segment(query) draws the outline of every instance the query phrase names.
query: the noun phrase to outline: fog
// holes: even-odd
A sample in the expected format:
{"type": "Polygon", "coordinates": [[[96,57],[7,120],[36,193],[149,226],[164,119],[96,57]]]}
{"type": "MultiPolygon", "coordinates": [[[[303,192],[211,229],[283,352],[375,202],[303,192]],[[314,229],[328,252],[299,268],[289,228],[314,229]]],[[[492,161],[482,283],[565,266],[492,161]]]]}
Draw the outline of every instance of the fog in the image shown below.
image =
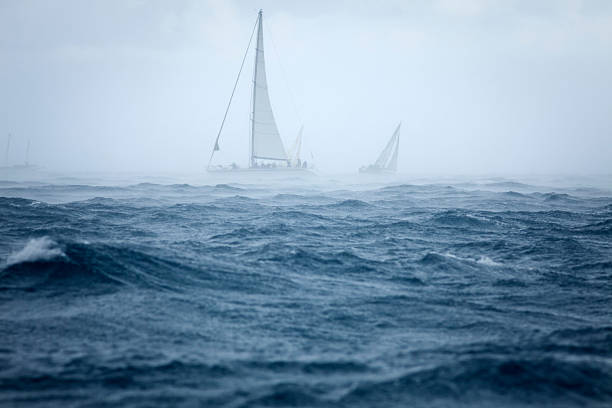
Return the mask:
{"type": "MultiPolygon", "coordinates": [[[[30,163],[56,170],[171,172],[203,172],[207,162],[259,9],[263,8],[268,80],[273,108],[286,148],[293,142],[301,123],[304,127],[304,154],[323,172],[354,172],[359,166],[372,163],[398,123],[402,122],[398,171],[409,174],[583,174],[612,173],[612,1],[501,0],[377,1],[156,1],[0,0],[0,152],[4,152],[7,134],[12,134],[8,165],[23,163],[27,141],[31,140],[30,163]]],[[[247,165],[250,91],[253,65],[253,53],[249,53],[215,161],[247,165]]]]}

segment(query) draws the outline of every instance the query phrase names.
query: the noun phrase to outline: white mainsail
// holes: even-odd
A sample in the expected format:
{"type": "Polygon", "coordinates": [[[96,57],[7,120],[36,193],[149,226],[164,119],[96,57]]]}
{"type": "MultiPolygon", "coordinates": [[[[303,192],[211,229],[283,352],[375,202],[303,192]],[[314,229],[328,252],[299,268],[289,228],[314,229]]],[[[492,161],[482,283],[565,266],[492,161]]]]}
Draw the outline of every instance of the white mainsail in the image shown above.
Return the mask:
{"type": "Polygon", "coordinates": [[[397,162],[399,142],[399,138],[401,123],[399,123],[393,134],[385,147],[376,161],[374,165],[375,167],[383,169],[391,170],[395,171],[397,168],[397,162]]]}
{"type": "Polygon", "coordinates": [[[256,159],[279,160],[288,160],[275,120],[270,102],[268,90],[265,66],[262,19],[262,13],[260,10],[259,15],[254,74],[253,87],[253,97],[252,101],[253,105],[252,117],[251,152],[251,166],[253,166],[256,159]]]}

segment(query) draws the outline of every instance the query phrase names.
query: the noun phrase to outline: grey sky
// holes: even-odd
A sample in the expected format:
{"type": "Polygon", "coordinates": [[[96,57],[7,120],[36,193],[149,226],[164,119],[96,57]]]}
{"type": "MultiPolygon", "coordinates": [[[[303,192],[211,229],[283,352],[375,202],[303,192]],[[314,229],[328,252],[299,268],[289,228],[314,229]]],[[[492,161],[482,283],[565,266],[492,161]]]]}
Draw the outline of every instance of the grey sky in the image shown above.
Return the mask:
{"type": "MultiPolygon", "coordinates": [[[[399,169],[410,173],[612,173],[612,1],[574,0],[304,1],[154,1],[0,0],[0,142],[13,132],[11,164],[23,161],[27,139],[32,141],[30,161],[50,168],[92,170],[198,171],[204,168],[259,7],[263,9],[270,92],[279,128],[286,145],[292,143],[301,122],[305,125],[305,151],[312,151],[321,170],[350,171],[374,161],[399,120],[403,121],[399,169]]],[[[249,81],[253,71],[250,55],[221,143],[221,160],[246,162],[248,139],[249,81]]]]}

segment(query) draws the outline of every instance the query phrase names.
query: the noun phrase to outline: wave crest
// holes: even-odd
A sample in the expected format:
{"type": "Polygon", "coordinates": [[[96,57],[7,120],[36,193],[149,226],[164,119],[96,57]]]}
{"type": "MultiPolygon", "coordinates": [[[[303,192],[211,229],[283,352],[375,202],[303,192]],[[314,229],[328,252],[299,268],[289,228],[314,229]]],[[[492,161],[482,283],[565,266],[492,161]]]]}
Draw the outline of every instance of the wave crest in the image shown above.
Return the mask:
{"type": "Polygon", "coordinates": [[[34,238],[27,242],[23,248],[17,252],[9,255],[6,265],[9,266],[21,263],[28,262],[46,261],[60,257],[65,257],[64,253],[57,243],[47,236],[36,238],[34,238]]]}

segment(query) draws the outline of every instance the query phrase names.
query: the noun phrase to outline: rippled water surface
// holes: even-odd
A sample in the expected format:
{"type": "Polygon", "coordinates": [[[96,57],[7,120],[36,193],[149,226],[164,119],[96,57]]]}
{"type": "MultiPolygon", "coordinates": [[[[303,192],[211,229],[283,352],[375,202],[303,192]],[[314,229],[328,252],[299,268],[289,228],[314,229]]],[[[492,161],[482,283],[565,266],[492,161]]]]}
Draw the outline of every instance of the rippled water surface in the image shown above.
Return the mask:
{"type": "Polygon", "coordinates": [[[347,180],[313,177],[270,182],[197,179],[188,183],[61,179],[1,181],[0,191],[0,406],[340,406],[344,407],[471,406],[610,406],[612,399],[612,193],[605,183],[543,181],[528,183],[509,179],[449,180],[347,180]]]}

